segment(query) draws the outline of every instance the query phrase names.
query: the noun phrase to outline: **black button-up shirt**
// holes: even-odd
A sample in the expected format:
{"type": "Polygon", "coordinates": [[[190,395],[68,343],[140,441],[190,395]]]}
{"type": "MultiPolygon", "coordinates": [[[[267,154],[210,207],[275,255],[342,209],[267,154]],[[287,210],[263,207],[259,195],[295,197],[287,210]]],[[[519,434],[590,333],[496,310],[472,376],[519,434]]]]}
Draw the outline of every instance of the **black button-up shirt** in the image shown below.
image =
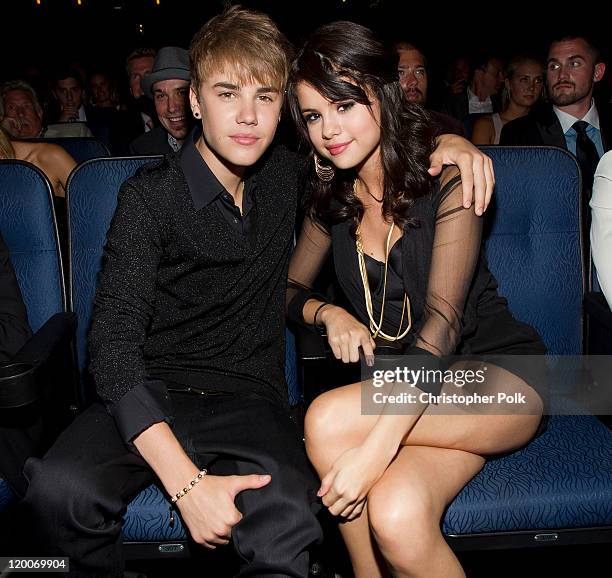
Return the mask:
{"type": "Polygon", "coordinates": [[[242,213],[236,205],[233,197],[224,187],[214,175],[203,159],[195,144],[201,134],[201,130],[196,128],[189,135],[180,153],[180,165],[185,175],[194,203],[194,207],[197,211],[210,204],[215,204],[232,228],[241,235],[248,237],[252,226],[252,211],[254,204],[254,196],[256,181],[255,176],[245,177],[242,207],[242,213]]]}

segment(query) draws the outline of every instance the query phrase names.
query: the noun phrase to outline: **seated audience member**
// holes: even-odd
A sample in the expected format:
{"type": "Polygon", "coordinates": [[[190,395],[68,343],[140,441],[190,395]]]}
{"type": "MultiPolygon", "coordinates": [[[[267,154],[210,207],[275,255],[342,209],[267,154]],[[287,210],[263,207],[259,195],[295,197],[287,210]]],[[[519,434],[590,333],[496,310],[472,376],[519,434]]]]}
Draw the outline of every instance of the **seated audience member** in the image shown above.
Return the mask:
{"type": "Polygon", "coordinates": [[[450,116],[427,108],[428,82],[428,77],[426,60],[424,54],[415,46],[406,42],[401,42],[395,45],[399,57],[398,66],[399,79],[404,95],[408,101],[425,107],[436,126],[436,134],[456,134],[463,137],[464,132],[462,123],[450,116]]]}
{"type": "Polygon", "coordinates": [[[502,129],[500,144],[524,146],[553,145],[566,149],[575,155],[580,165],[585,189],[591,191],[594,172],[600,157],[612,147],[612,117],[607,107],[598,105],[593,98],[594,86],[603,78],[605,66],[595,45],[588,38],[577,36],[567,36],[552,42],[547,53],[546,83],[551,103],[534,107],[530,114],[507,123],[502,129]]]}
{"type": "Polygon", "coordinates": [[[155,111],[152,101],[145,96],[141,86],[141,82],[144,77],[151,72],[154,64],[156,54],[156,50],[149,48],[138,48],[130,53],[126,60],[126,72],[128,79],[130,98],[127,105],[127,112],[129,113],[130,123],[133,133],[132,140],[141,134],[149,131],[157,125],[155,111]]]}
{"type": "Polygon", "coordinates": [[[592,255],[600,287],[610,307],[612,308],[612,150],[602,156],[595,172],[592,194],[590,204],[592,211],[591,215],[592,219],[590,232],[592,255]]]}
{"type": "Polygon", "coordinates": [[[505,72],[504,90],[502,96],[503,108],[502,112],[483,116],[477,119],[474,124],[471,140],[475,145],[488,145],[499,144],[502,127],[508,122],[528,114],[532,106],[537,103],[542,93],[543,85],[543,65],[536,59],[530,56],[522,55],[511,60],[505,72]]]}
{"type": "Polygon", "coordinates": [[[65,69],[57,72],[52,81],[52,93],[56,100],[59,107],[58,115],[54,120],[57,122],[87,122],[87,115],[84,103],[84,90],[83,81],[79,72],[73,69],[65,69]]]}
{"type": "Polygon", "coordinates": [[[64,197],[68,178],[77,163],[61,146],[49,143],[40,143],[28,141],[11,140],[6,132],[0,126],[0,159],[7,159],[13,158],[31,163],[40,169],[48,178],[52,185],[55,196],[64,197]]]}
{"type": "Polygon", "coordinates": [[[489,53],[482,53],[478,59],[474,60],[470,69],[469,81],[461,92],[447,94],[442,107],[442,111],[463,122],[469,114],[484,114],[496,112],[500,109],[499,100],[497,96],[503,82],[503,64],[499,58],[489,53]]]}
{"type": "Polygon", "coordinates": [[[13,138],[64,137],[89,137],[93,136],[88,127],[83,123],[78,122],[72,123],[59,123],[44,125],[43,120],[43,112],[34,89],[26,81],[15,80],[4,83],[0,89],[0,123],[9,133],[13,138]]]}
{"type": "Polygon", "coordinates": [[[101,70],[96,70],[89,76],[88,83],[88,87],[91,109],[117,109],[119,105],[119,100],[114,82],[110,75],[101,70]]]}
{"type": "Polygon", "coordinates": [[[157,117],[161,125],[135,139],[130,145],[130,153],[137,155],[152,155],[165,154],[178,151],[182,146],[193,124],[193,120],[189,107],[189,88],[190,84],[189,55],[187,51],[178,47],[162,47],[157,54],[152,71],[143,78],[141,83],[144,94],[153,99],[157,117]]]}
{"type": "Polygon", "coordinates": [[[445,81],[446,90],[448,94],[459,94],[464,91],[468,83],[470,72],[470,58],[466,55],[460,55],[452,59],[448,64],[446,68],[445,81]]]}

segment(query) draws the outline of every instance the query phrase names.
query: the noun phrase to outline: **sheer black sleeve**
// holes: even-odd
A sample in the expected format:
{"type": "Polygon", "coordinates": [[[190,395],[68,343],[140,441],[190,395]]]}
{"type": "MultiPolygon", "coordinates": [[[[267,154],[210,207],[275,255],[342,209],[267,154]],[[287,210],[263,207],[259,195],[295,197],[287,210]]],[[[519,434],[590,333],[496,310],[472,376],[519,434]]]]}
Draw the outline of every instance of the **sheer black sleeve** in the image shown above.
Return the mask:
{"type": "Polygon", "coordinates": [[[477,216],[472,208],[464,209],[462,202],[461,182],[458,171],[454,166],[445,170],[440,180],[440,202],[437,208],[432,256],[425,306],[425,319],[417,336],[415,347],[438,356],[453,354],[461,336],[463,311],[480,253],[482,228],[482,218],[477,216]]]}
{"type": "Polygon", "coordinates": [[[291,258],[289,268],[286,300],[287,304],[287,316],[290,321],[303,325],[304,321],[302,314],[304,305],[310,298],[318,298],[325,302],[326,298],[314,292],[313,285],[329,253],[331,245],[331,237],[323,224],[307,216],[304,221],[300,236],[291,258]]]}

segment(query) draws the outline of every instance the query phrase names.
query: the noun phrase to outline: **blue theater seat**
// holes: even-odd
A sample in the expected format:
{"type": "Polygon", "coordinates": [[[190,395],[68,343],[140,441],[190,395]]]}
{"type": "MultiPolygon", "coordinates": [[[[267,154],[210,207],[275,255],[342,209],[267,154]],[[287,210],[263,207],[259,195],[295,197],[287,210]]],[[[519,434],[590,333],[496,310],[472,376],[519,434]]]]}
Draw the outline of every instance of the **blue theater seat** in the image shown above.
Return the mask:
{"type": "Polygon", "coordinates": [[[33,142],[44,142],[59,145],[71,155],[78,164],[91,159],[110,156],[110,152],[107,146],[101,141],[93,137],[69,137],[61,138],[47,138],[27,139],[33,142]]]}
{"type": "MultiPolygon", "coordinates": [[[[12,361],[28,364],[36,370],[55,356],[61,343],[66,346],[64,353],[70,357],[70,345],[75,325],[75,316],[67,312],[64,278],[64,274],[59,253],[59,240],[53,204],[52,188],[47,178],[39,169],[28,163],[16,160],[0,160],[0,231],[9,250],[11,260],[26,308],[29,324],[34,334],[12,361]]],[[[3,391],[0,406],[6,409],[17,408],[36,400],[42,391],[41,387],[49,384],[51,377],[48,373],[42,377],[38,377],[31,388],[21,387],[15,390],[14,395],[8,395],[3,391]]],[[[12,493],[4,480],[0,479],[0,511],[4,510],[12,498],[12,493]]],[[[73,400],[73,391],[61,393],[57,390],[54,395],[62,396],[68,404],[73,400]]],[[[60,384],[72,391],[71,380],[69,376],[67,382],[60,384]]],[[[50,367],[45,364],[45,372],[50,367]]]]}
{"type": "MultiPolygon", "coordinates": [[[[443,521],[443,531],[454,549],[502,548],[599,542],[612,540],[612,431],[592,415],[552,415],[545,433],[516,453],[490,461],[450,504],[443,521]]],[[[486,242],[486,252],[489,264],[515,317],[532,325],[538,330],[552,355],[580,355],[583,350],[583,327],[582,300],[587,285],[582,226],[579,171],[574,157],[563,150],[552,147],[482,147],[493,160],[496,178],[495,205],[486,242]]],[[[563,387],[563,376],[552,372],[550,385],[552,397],[563,387]]],[[[577,413],[573,407],[568,407],[567,414],[577,413]]]]}

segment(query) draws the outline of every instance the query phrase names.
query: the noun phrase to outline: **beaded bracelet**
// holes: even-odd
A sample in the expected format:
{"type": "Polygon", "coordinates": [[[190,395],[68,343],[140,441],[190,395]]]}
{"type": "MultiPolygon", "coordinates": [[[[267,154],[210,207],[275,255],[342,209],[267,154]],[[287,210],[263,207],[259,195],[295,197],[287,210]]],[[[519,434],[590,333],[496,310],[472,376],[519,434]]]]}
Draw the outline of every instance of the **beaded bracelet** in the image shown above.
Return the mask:
{"type": "Polygon", "coordinates": [[[171,502],[174,504],[181,498],[185,496],[207,473],[207,469],[202,469],[193,480],[190,481],[187,486],[182,489],[171,498],[171,502]]]}
{"type": "Polygon", "coordinates": [[[187,494],[207,473],[207,469],[202,469],[193,480],[190,481],[188,485],[174,495],[171,499],[171,504],[169,508],[170,513],[169,524],[170,528],[173,528],[175,524],[174,508],[174,504],[181,498],[187,494]]]}

